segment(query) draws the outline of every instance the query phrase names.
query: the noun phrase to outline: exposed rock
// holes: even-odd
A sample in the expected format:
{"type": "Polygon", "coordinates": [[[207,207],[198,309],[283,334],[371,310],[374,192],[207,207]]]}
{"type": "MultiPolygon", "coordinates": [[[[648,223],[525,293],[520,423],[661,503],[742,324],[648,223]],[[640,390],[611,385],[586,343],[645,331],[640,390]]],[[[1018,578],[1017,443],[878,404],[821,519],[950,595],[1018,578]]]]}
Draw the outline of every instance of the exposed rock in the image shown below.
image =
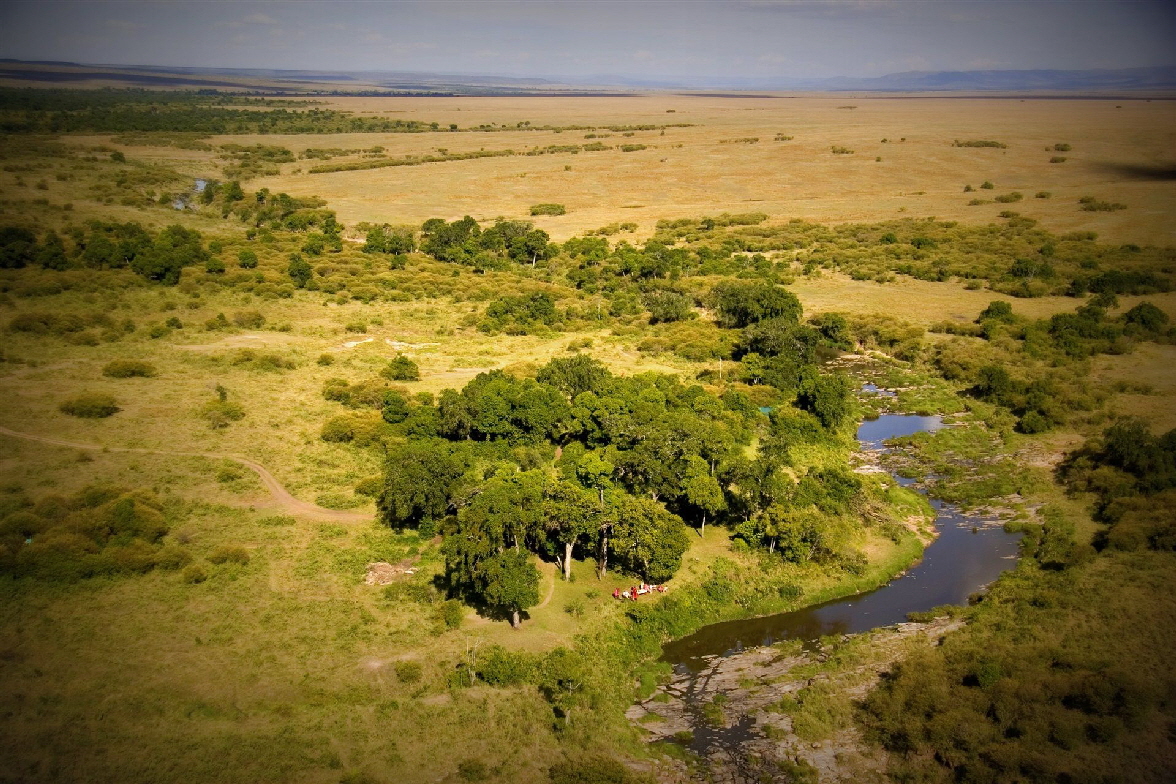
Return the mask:
{"type": "Polygon", "coordinates": [[[781,766],[811,766],[817,770],[821,782],[881,780],[887,762],[885,753],[864,743],[856,726],[842,727],[820,741],[803,742],[794,731],[791,717],[779,707],[780,701],[815,683],[831,684],[837,693],[854,700],[862,699],[903,654],[912,639],[934,645],[942,636],[962,625],[960,620],[941,618],[928,623],[901,623],[861,635],[865,648],[858,664],[829,671],[814,666],[830,659],[830,648],[806,652],[795,644],[751,649],[729,657],[710,657],[699,673],[679,673],[649,699],[630,707],[625,715],[648,733],[648,741],[682,742],[702,757],[698,772],[688,773],[681,767],[673,769],[678,778],[667,777],[668,770],[660,770],[659,781],[732,781],[785,780],[781,766]]]}
{"type": "Polygon", "coordinates": [[[366,585],[387,585],[395,581],[405,574],[410,574],[414,573],[411,560],[395,565],[384,562],[368,563],[364,581],[366,585]]]}

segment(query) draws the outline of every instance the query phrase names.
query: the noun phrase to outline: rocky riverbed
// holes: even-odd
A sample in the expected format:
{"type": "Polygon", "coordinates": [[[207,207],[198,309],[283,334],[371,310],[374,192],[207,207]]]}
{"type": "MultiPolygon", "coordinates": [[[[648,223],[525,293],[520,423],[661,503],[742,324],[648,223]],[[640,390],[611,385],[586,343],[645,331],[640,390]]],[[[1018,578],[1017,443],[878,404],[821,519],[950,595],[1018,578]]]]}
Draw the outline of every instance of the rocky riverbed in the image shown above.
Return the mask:
{"type": "Polygon", "coordinates": [[[807,650],[794,642],[752,649],[726,657],[708,657],[705,668],[697,672],[680,671],[650,698],[631,707],[626,716],[647,732],[649,742],[678,743],[694,752],[694,762],[676,762],[659,768],[656,776],[663,781],[749,782],[766,780],[835,782],[880,780],[886,765],[885,752],[865,744],[858,729],[835,709],[819,711],[817,723],[805,711],[806,695],[818,694],[822,704],[846,706],[864,697],[885,672],[915,646],[938,644],[944,635],[962,625],[962,621],[943,617],[927,623],[903,623],[829,641],[807,650]]]}

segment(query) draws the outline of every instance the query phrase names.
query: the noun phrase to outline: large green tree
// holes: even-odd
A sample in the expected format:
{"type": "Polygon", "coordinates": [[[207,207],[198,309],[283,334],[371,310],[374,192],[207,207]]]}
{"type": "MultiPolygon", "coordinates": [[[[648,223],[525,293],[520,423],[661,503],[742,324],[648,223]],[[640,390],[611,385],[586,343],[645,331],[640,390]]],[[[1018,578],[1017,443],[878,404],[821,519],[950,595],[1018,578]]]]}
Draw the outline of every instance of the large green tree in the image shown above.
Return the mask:
{"type": "Polygon", "coordinates": [[[530,553],[523,550],[507,550],[483,560],[478,573],[478,581],[482,598],[490,605],[510,613],[512,627],[519,628],[521,621],[521,612],[539,602],[539,571],[532,562],[530,553]]]}

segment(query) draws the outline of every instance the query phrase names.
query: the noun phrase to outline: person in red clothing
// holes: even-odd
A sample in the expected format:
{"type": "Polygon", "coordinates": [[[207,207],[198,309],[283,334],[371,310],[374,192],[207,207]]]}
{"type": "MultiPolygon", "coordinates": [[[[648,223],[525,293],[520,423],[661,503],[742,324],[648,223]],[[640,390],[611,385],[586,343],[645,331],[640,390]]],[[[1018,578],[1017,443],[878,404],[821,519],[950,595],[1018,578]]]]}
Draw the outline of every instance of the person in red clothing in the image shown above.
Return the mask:
{"type": "Polygon", "coordinates": [[[630,589],[631,591],[631,597],[633,601],[636,601],[638,595],[636,586],[634,586],[630,589]]]}
{"type": "Polygon", "coordinates": [[[615,599],[619,599],[620,597],[620,590],[621,589],[617,588],[613,590],[613,598],[615,599]]]}

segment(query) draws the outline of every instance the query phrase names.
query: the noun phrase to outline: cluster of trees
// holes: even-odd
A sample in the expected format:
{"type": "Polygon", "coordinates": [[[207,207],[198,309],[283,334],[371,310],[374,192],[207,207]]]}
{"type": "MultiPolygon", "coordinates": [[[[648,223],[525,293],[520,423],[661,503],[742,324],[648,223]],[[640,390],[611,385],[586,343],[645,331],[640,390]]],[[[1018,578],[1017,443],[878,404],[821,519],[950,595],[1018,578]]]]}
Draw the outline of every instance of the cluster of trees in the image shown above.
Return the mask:
{"type": "Polygon", "coordinates": [[[1175,629],[1171,611],[1170,554],[1086,553],[1086,557],[1057,559],[1051,552],[1074,549],[1065,524],[1047,511],[1044,538],[1026,536],[1026,556],[1017,571],[1001,578],[978,605],[966,611],[970,623],[946,637],[941,645],[922,647],[896,666],[865,699],[861,715],[869,737],[892,752],[890,774],[898,780],[975,783],[1001,781],[1101,782],[1112,781],[1169,781],[1176,773],[1169,730],[1175,717],[1169,695],[1176,685],[1168,658],[1175,629]]]}
{"type": "Polygon", "coordinates": [[[316,227],[333,246],[342,249],[336,239],[343,228],[337,221],[334,211],[323,209],[325,201],[316,197],[293,197],[283,192],[273,194],[266,188],[262,188],[251,195],[245,193],[236,179],[221,183],[209,182],[200,196],[201,203],[220,209],[223,218],[232,216],[255,227],[246,232],[248,237],[258,229],[304,232],[316,227]]]}
{"type": "Polygon", "coordinates": [[[147,492],[132,492],[114,486],[91,486],[71,496],[49,495],[34,501],[22,495],[0,498],[0,573],[20,577],[72,581],[98,575],[147,572],[155,568],[180,568],[191,560],[190,554],[177,546],[162,544],[169,529],[159,499],[147,492]]]}
{"type": "Polygon", "coordinates": [[[0,268],[20,268],[35,264],[47,269],[60,270],[76,267],[103,269],[128,268],[146,278],[170,285],[178,284],[183,268],[206,263],[211,256],[199,231],[175,223],[155,233],[135,222],[122,223],[91,220],[83,226],[72,227],[64,233],[73,241],[68,247],[62,235],[51,229],[38,241],[37,236],[27,229],[12,227],[0,229],[0,268]]]}
{"type": "Polygon", "coordinates": [[[981,365],[975,374],[973,392],[977,397],[1007,408],[1017,416],[1020,429],[1028,434],[1042,432],[1062,423],[1070,410],[1084,407],[1081,398],[1065,388],[1069,382],[1054,369],[1099,354],[1129,353],[1134,342],[1141,340],[1168,341],[1174,337],[1167,314],[1151,303],[1140,303],[1117,317],[1111,317],[1107,310],[1118,303],[1113,295],[1101,294],[1074,312],[1056,314],[1048,319],[1032,321],[1016,316],[1007,302],[994,301],[980,314],[973,329],[961,330],[1006,348],[1004,360],[981,365]],[[1019,373],[1009,369],[1019,367],[1019,373]]]}
{"type": "Polygon", "coordinates": [[[0,91],[0,133],[48,134],[69,133],[180,132],[210,135],[237,134],[417,133],[441,130],[439,124],[410,120],[355,116],[349,112],[316,108],[297,110],[287,108],[292,102],[183,92],[132,90],[34,90],[9,88],[0,91]]]}
{"type": "MultiPolygon", "coordinates": [[[[830,415],[829,400],[850,398],[847,384],[807,369],[812,381],[793,392],[794,404],[774,412],[758,458],[744,454],[753,434],[769,421],[744,392],[731,387],[720,397],[672,376],[650,373],[621,378],[587,355],[553,359],[532,378],[519,378],[497,371],[481,374],[460,390],[445,390],[435,403],[423,396],[411,401],[395,428],[378,505],[387,524],[444,533],[448,580],[456,593],[500,609],[516,621],[533,594],[534,568],[517,552],[530,552],[560,564],[568,576],[573,558],[593,558],[602,574],[611,564],[654,583],[672,576],[687,545],[686,524],[703,530],[709,521],[730,524],[751,545],[793,561],[824,560],[856,569],[862,559],[852,552],[849,510],[861,500],[862,484],[847,470],[826,467],[795,480],[782,470],[790,461],[788,448],[807,442],[836,443],[850,409],[830,415]]],[[[341,400],[343,385],[328,393],[341,400]]]]}
{"type": "Polygon", "coordinates": [[[1160,550],[1176,550],[1176,518],[1172,511],[1176,506],[1176,428],[1158,436],[1152,434],[1144,420],[1129,417],[1111,424],[1100,437],[1092,439],[1066,457],[1058,469],[1059,476],[1072,492],[1093,493],[1095,498],[1094,517],[1109,526],[1095,538],[1096,546],[1122,550],[1149,548],[1160,550]]]}
{"type": "Polygon", "coordinates": [[[422,223],[421,251],[440,261],[464,264],[481,270],[506,268],[508,261],[533,266],[540,260],[546,260],[558,253],[559,247],[551,243],[547,233],[534,227],[530,221],[497,219],[493,226],[483,230],[471,216],[450,222],[437,218],[422,223]]]}

